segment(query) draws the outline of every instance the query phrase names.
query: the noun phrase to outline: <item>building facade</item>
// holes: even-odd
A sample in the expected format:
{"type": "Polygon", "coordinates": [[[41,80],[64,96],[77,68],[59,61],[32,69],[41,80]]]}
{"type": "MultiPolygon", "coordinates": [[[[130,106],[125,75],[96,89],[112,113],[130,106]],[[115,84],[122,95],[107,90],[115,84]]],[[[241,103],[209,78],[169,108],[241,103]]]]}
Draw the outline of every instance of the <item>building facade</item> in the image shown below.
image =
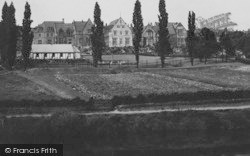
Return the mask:
{"type": "MultiPolygon", "coordinates": [[[[187,31],[184,26],[180,23],[168,23],[169,39],[171,45],[173,49],[176,48],[182,48],[180,47],[186,46],[186,44],[185,40],[187,36],[187,31]]],[[[145,26],[143,31],[141,45],[145,47],[146,46],[152,46],[156,44],[158,40],[159,34],[158,35],[159,28],[158,23],[155,23],[155,25],[151,24],[149,24],[146,26],[145,26]]]]}
{"type": "Polygon", "coordinates": [[[70,44],[33,44],[32,46],[32,50],[30,56],[30,58],[35,59],[42,60],[47,59],[51,60],[52,59],[59,59],[63,60],[68,59],[79,59],[81,58],[80,51],[75,47],[70,44]]]}
{"type": "Polygon", "coordinates": [[[72,45],[77,47],[81,50],[86,47],[90,47],[91,43],[90,39],[92,23],[90,19],[87,21],[74,21],[71,23],[64,23],[64,19],[63,21],[46,21],[34,28],[33,31],[34,35],[33,44],[72,44],[72,45]]]}
{"type": "Polygon", "coordinates": [[[104,34],[106,46],[111,47],[124,47],[131,46],[133,45],[132,40],[132,32],[130,28],[124,21],[122,18],[119,18],[119,19],[112,21],[109,25],[104,28],[104,34]]]}

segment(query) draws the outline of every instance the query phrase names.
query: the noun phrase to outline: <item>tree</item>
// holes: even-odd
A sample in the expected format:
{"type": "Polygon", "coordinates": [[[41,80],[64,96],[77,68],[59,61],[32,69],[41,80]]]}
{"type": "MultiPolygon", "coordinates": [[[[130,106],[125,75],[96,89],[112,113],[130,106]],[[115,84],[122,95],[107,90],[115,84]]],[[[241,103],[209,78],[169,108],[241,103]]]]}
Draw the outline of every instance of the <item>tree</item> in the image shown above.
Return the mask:
{"type": "Polygon", "coordinates": [[[141,13],[141,4],[139,0],[136,0],[135,7],[134,6],[133,21],[133,29],[134,37],[133,39],[134,51],[136,59],[137,69],[139,66],[139,56],[140,44],[142,36],[143,30],[143,19],[141,13]]]}
{"type": "Polygon", "coordinates": [[[1,33],[0,36],[0,41],[1,57],[1,63],[4,65],[6,61],[6,47],[7,41],[6,43],[7,39],[7,23],[8,19],[7,21],[8,15],[8,6],[6,2],[5,2],[3,7],[2,10],[2,20],[0,30],[1,28],[0,33],[1,33]]]}
{"type": "Polygon", "coordinates": [[[23,24],[22,31],[22,55],[24,59],[24,66],[26,71],[26,68],[30,65],[29,62],[29,58],[32,46],[33,36],[33,34],[31,30],[31,26],[32,20],[30,19],[31,15],[31,11],[30,6],[28,2],[26,2],[24,14],[23,24]]]}
{"type": "Polygon", "coordinates": [[[195,23],[195,13],[193,12],[189,12],[188,21],[188,28],[187,43],[188,52],[190,59],[191,64],[193,67],[194,55],[194,47],[193,49],[194,45],[195,31],[196,28],[195,23]]]}
{"type": "Polygon", "coordinates": [[[13,3],[11,3],[9,7],[9,11],[8,15],[9,21],[8,25],[9,27],[9,44],[7,58],[8,63],[7,66],[10,69],[12,69],[13,64],[14,65],[16,57],[16,53],[17,49],[16,51],[17,39],[17,29],[15,15],[15,9],[13,3]]]}
{"type": "Polygon", "coordinates": [[[228,61],[228,56],[234,56],[235,52],[235,49],[234,49],[232,41],[226,28],[222,33],[220,37],[220,44],[223,50],[224,49],[226,53],[226,61],[228,61]]]}
{"type": "Polygon", "coordinates": [[[207,63],[207,59],[209,58],[219,50],[219,46],[217,42],[216,37],[214,32],[207,28],[203,28],[200,33],[202,48],[201,50],[203,58],[205,59],[205,64],[207,63]]]}
{"type": "Polygon", "coordinates": [[[94,24],[92,28],[91,42],[92,42],[93,59],[94,65],[96,68],[98,65],[98,61],[102,61],[102,54],[104,50],[105,46],[104,35],[103,31],[104,27],[103,22],[101,19],[101,10],[99,5],[96,1],[94,13],[94,24]]]}
{"type": "Polygon", "coordinates": [[[2,28],[1,37],[1,61],[3,66],[11,70],[14,64],[16,57],[16,52],[17,34],[17,29],[15,17],[15,9],[13,3],[11,3],[9,7],[7,4],[8,3],[5,3],[2,10],[2,15],[1,30],[2,28]]]}
{"type": "Polygon", "coordinates": [[[159,9],[160,15],[158,15],[159,23],[159,33],[158,31],[159,37],[159,47],[158,52],[161,59],[161,63],[163,69],[165,65],[165,59],[166,55],[170,54],[172,51],[171,46],[169,40],[168,22],[168,13],[166,11],[165,0],[160,0],[159,5],[159,9]]]}

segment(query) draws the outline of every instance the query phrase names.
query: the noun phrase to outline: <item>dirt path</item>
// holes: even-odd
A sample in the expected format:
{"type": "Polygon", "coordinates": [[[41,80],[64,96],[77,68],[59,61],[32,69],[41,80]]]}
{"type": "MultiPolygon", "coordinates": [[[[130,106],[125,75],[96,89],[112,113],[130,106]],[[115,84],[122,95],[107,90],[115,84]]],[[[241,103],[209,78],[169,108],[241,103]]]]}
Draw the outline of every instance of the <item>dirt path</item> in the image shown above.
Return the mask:
{"type": "MultiPolygon", "coordinates": [[[[239,110],[250,109],[250,102],[246,102],[246,103],[240,105],[234,106],[195,106],[183,108],[168,108],[164,109],[146,110],[140,110],[128,111],[130,110],[122,111],[116,110],[108,112],[102,112],[84,113],[77,113],[75,114],[86,116],[105,115],[126,115],[145,114],[151,114],[167,112],[174,112],[197,111],[214,111],[233,110],[239,110]]],[[[39,118],[50,117],[54,114],[53,113],[49,113],[47,114],[26,114],[8,115],[2,115],[6,118],[24,118],[28,117],[39,118]]]]}
{"type": "Polygon", "coordinates": [[[39,79],[30,75],[20,71],[15,71],[15,73],[22,77],[23,77],[31,81],[36,84],[45,88],[50,91],[57,96],[64,99],[73,99],[77,97],[73,95],[68,91],[62,90],[61,88],[57,87],[39,79]]]}

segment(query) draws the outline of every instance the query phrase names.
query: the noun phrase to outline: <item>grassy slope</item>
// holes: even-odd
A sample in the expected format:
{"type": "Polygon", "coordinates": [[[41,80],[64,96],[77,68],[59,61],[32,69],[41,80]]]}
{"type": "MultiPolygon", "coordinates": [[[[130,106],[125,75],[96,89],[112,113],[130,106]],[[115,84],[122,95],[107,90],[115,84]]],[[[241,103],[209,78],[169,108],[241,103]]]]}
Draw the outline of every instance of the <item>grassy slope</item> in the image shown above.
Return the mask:
{"type": "Polygon", "coordinates": [[[40,99],[47,100],[54,99],[54,95],[53,94],[42,87],[37,85],[26,79],[15,74],[11,73],[10,74],[2,75],[0,75],[0,101],[3,100],[16,100],[18,101],[23,99],[32,100],[42,100],[40,99]]]}

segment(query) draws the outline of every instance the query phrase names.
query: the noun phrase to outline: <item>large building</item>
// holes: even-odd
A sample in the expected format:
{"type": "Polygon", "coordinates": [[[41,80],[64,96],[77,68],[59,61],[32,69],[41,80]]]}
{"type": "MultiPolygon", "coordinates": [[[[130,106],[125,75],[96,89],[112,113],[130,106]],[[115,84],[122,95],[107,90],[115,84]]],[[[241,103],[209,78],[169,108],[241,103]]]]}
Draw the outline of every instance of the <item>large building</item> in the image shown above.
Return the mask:
{"type": "MultiPolygon", "coordinates": [[[[184,26],[180,23],[168,23],[169,38],[172,48],[182,48],[180,47],[186,46],[186,44],[185,40],[187,36],[187,31],[184,26]]],[[[146,26],[144,28],[142,36],[142,43],[141,41],[142,46],[152,46],[156,44],[158,40],[159,34],[158,35],[159,28],[158,23],[155,23],[155,25],[151,24],[149,24],[146,26]]]]}
{"type": "Polygon", "coordinates": [[[91,20],[85,21],[75,21],[72,23],[65,23],[64,20],[62,21],[46,21],[39,25],[33,29],[34,35],[33,44],[71,44],[74,46],[78,47],[80,50],[91,45],[90,39],[92,23],[91,20]]]}
{"type": "Polygon", "coordinates": [[[122,18],[120,18],[113,21],[107,26],[104,29],[104,34],[106,46],[111,47],[121,47],[132,46],[132,32],[129,26],[129,25],[126,24],[122,18]]]}
{"type": "Polygon", "coordinates": [[[198,28],[202,29],[203,28],[205,27],[216,30],[224,30],[226,28],[229,30],[233,30],[234,27],[238,25],[237,24],[231,21],[230,17],[231,15],[231,13],[226,13],[222,14],[212,17],[208,19],[205,19],[201,17],[199,17],[196,19],[198,28]]]}

